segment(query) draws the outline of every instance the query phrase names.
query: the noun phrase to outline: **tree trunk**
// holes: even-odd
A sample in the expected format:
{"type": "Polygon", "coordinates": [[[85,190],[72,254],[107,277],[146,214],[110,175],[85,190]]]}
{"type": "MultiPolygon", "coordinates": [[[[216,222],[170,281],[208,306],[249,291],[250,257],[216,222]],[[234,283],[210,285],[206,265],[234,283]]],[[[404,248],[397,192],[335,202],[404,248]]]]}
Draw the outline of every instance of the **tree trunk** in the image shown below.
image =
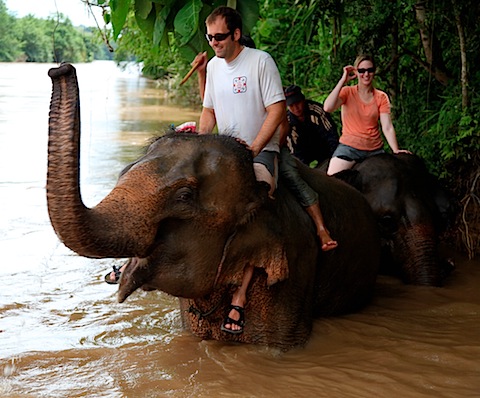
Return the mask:
{"type": "Polygon", "coordinates": [[[449,78],[443,65],[440,51],[432,27],[430,30],[427,21],[427,10],[425,6],[425,2],[418,2],[414,7],[416,19],[419,26],[419,32],[426,60],[426,62],[420,62],[421,65],[438,81],[443,85],[447,85],[449,78]]]}
{"type": "Polygon", "coordinates": [[[462,109],[466,109],[469,105],[468,84],[467,54],[466,46],[465,33],[464,27],[462,21],[460,8],[460,4],[456,0],[452,0],[453,10],[454,10],[455,20],[458,32],[460,50],[461,60],[461,75],[462,97],[462,109]]]}

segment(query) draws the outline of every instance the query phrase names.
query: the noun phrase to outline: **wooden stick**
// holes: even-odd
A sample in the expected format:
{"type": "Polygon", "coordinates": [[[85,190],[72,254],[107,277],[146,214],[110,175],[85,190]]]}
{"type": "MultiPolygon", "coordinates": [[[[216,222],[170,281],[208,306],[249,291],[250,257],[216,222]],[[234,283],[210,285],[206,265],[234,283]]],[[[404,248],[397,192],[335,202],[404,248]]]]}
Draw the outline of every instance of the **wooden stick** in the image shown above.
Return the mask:
{"type": "Polygon", "coordinates": [[[192,65],[192,67],[182,80],[180,83],[180,86],[184,84],[191,76],[199,66],[201,62],[199,60],[192,65]]]}

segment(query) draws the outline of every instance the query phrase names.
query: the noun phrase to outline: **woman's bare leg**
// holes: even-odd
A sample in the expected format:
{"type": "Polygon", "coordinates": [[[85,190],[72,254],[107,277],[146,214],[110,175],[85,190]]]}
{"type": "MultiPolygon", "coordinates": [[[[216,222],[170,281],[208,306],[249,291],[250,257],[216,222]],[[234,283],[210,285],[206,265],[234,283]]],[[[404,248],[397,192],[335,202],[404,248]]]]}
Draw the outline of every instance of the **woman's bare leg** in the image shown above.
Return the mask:
{"type": "Polygon", "coordinates": [[[328,175],[332,175],[339,172],[343,170],[351,169],[354,165],[356,161],[349,161],[336,157],[332,158],[331,157],[329,164],[327,172],[328,175]]]}

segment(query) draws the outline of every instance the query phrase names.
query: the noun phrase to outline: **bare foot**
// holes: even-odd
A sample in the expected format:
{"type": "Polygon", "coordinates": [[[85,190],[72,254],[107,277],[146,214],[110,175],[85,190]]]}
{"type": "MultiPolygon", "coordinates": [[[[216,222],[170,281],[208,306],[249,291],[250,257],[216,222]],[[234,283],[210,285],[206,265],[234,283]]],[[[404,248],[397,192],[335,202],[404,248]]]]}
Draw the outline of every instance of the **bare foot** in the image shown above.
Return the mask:
{"type": "Polygon", "coordinates": [[[335,241],[331,240],[326,243],[322,244],[322,251],[328,251],[336,248],[337,246],[338,248],[338,243],[335,241]]]}
{"type": "Polygon", "coordinates": [[[329,232],[325,230],[319,233],[319,237],[322,245],[322,251],[327,251],[335,249],[338,245],[337,241],[333,240],[329,234],[329,232]]]}

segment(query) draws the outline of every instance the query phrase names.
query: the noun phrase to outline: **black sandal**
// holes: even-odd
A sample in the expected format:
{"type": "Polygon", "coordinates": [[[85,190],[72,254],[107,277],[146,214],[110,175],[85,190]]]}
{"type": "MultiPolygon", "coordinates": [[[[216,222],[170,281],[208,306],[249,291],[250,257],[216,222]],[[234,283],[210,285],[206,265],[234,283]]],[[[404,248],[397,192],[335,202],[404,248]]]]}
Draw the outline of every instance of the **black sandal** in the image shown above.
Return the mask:
{"type": "Polygon", "coordinates": [[[227,315],[222,325],[221,326],[221,330],[228,333],[233,334],[239,334],[243,333],[243,328],[245,323],[244,308],[239,306],[234,305],[230,305],[229,308],[228,314],[233,310],[237,311],[239,315],[239,319],[237,320],[231,318],[227,315]],[[237,330],[233,330],[230,328],[226,328],[227,323],[229,325],[233,324],[240,327],[241,328],[237,330]]]}
{"type": "Polygon", "coordinates": [[[121,267],[117,267],[116,265],[113,265],[113,271],[115,274],[115,279],[113,280],[110,278],[111,272],[105,275],[105,282],[108,284],[118,284],[122,273],[120,270],[121,267]]]}

